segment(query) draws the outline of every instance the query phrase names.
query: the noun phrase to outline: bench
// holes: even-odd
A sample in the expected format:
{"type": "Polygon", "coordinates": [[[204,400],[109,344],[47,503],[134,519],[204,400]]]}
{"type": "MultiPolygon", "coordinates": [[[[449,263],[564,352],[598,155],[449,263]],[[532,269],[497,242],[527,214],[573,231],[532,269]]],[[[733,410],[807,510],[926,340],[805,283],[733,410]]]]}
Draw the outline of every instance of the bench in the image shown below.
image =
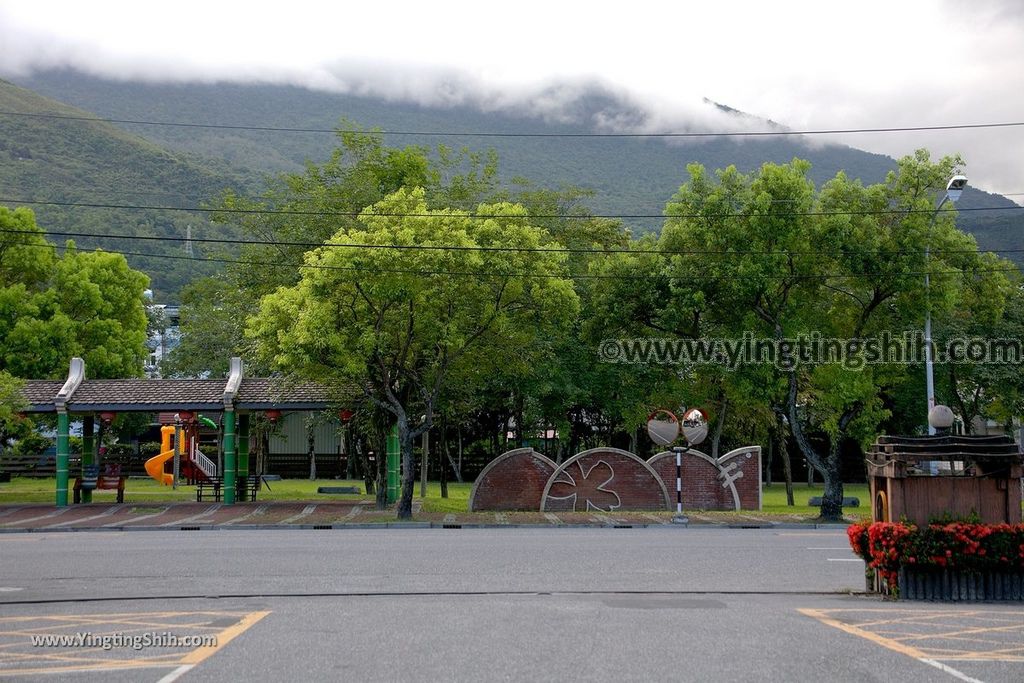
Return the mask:
{"type": "MultiPolygon", "coordinates": [[[[222,501],[222,493],[223,483],[221,477],[216,477],[197,482],[196,487],[196,501],[201,503],[204,499],[208,500],[212,493],[214,501],[218,502],[222,501]]],[[[259,488],[259,478],[256,474],[246,478],[241,478],[236,481],[236,501],[255,501],[257,492],[259,488]]]]}
{"type": "MultiPolygon", "coordinates": [[[[855,497],[844,497],[842,503],[842,507],[859,507],[859,498],[855,497]]],[[[815,496],[808,499],[808,506],[813,507],[819,507],[822,503],[822,497],[818,496],[815,496]]]]}
{"type": "Polygon", "coordinates": [[[121,474],[121,466],[117,464],[106,464],[101,473],[99,465],[84,466],[82,476],[76,477],[73,489],[73,500],[75,505],[81,503],[81,492],[96,490],[117,490],[117,495],[116,499],[117,503],[123,503],[126,477],[121,474]]]}
{"type": "Polygon", "coordinates": [[[358,486],[320,486],[317,491],[318,494],[355,494],[360,495],[362,492],[358,486]]]}

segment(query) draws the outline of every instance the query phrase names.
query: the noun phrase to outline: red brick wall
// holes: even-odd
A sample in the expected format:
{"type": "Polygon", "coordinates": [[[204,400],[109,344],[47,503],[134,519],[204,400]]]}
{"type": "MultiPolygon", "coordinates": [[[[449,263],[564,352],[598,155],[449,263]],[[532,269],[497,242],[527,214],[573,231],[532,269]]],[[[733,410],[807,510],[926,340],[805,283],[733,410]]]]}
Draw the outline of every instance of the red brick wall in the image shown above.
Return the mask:
{"type": "Polygon", "coordinates": [[[494,510],[522,510],[537,511],[540,507],[542,495],[547,482],[557,467],[553,461],[529,448],[508,451],[491,462],[479,475],[470,494],[469,507],[470,511],[494,510]]]}
{"type": "Polygon", "coordinates": [[[609,512],[617,510],[666,510],[668,505],[666,492],[656,473],[642,460],[631,453],[612,448],[599,448],[583,452],[566,461],[554,474],[547,485],[541,507],[545,511],[580,511],[597,510],[609,512]]]}
{"type": "MultiPolygon", "coordinates": [[[[707,459],[692,453],[684,453],[682,459],[682,495],[684,508],[710,510],[734,510],[735,503],[729,486],[723,487],[723,480],[719,478],[720,469],[707,459]]],[[[720,464],[727,469],[735,463],[735,469],[730,469],[730,476],[734,476],[737,470],[743,475],[733,481],[740,499],[740,509],[757,510],[761,507],[760,488],[760,447],[748,447],[729,452],[720,458],[720,464]]],[[[674,452],[665,451],[651,458],[648,462],[663,480],[668,491],[674,510],[676,498],[676,461],[674,452]]]]}

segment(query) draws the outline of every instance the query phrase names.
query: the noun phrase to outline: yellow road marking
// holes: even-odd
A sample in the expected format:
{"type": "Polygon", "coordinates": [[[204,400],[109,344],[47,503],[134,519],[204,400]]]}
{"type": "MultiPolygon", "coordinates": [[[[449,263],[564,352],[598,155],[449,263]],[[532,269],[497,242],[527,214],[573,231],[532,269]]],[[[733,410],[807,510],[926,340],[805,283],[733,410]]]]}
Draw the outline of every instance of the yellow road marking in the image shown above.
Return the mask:
{"type": "MultiPolygon", "coordinates": [[[[46,626],[5,631],[0,631],[0,636],[35,636],[68,628],[79,629],[90,626],[105,626],[130,625],[142,628],[124,629],[125,633],[155,628],[161,628],[169,631],[192,630],[204,631],[215,639],[216,645],[198,647],[183,654],[172,653],[134,659],[110,658],[108,653],[97,653],[93,647],[79,652],[22,652],[0,651],[0,661],[10,664],[18,662],[37,663],[32,668],[0,669],[0,677],[56,673],[178,667],[168,675],[176,678],[211,656],[266,616],[271,611],[241,612],[213,611],[177,611],[175,612],[127,613],[95,615],[63,615],[0,617],[0,625],[33,622],[49,622],[46,626]],[[239,617],[238,622],[211,634],[218,626],[196,624],[194,617],[239,617]],[[193,617],[185,623],[157,621],[176,617],[193,617]],[[39,666],[44,662],[54,662],[57,666],[39,666]]],[[[23,642],[0,644],[0,648],[25,646],[23,642]]]]}
{"type": "Polygon", "coordinates": [[[840,630],[860,637],[899,653],[918,659],[928,658],[926,654],[920,650],[896,641],[839,621],[829,616],[822,610],[803,608],[799,608],[798,611],[819,621],[824,624],[831,626],[840,630]]]}
{"type": "Polygon", "coordinates": [[[214,654],[235,638],[265,617],[270,614],[270,611],[258,611],[249,613],[237,623],[216,634],[216,645],[200,647],[182,658],[180,664],[198,664],[214,654]]]}
{"type": "MultiPolygon", "coordinates": [[[[820,622],[936,667],[948,672],[954,672],[939,661],[953,661],[1024,662],[1024,645],[1006,641],[1004,636],[1024,635],[1024,621],[1020,620],[1006,624],[1008,619],[1024,613],[1017,611],[974,610],[954,611],[945,610],[925,612],[914,610],[902,610],[906,616],[868,621],[855,625],[843,622],[831,615],[881,612],[896,613],[901,611],[869,608],[831,609],[816,609],[802,608],[799,612],[820,622]],[[944,628],[949,630],[937,633],[910,633],[896,629],[901,624],[910,627],[944,628]],[[945,621],[954,619],[972,622],[969,627],[945,621]],[[937,643],[934,647],[926,643],[937,639],[957,642],[937,643]],[[1003,635],[1005,639],[983,638],[987,634],[994,636],[1003,635]],[[960,649],[955,646],[961,643],[975,649],[960,649]],[[867,630],[872,626],[885,626],[891,628],[867,630]],[[999,625],[984,626],[983,621],[995,622],[999,625]],[[910,645],[910,641],[917,641],[918,647],[910,645]],[[988,645],[988,649],[976,649],[988,645]]],[[[973,680],[959,672],[955,672],[964,680],[973,680]]]]}

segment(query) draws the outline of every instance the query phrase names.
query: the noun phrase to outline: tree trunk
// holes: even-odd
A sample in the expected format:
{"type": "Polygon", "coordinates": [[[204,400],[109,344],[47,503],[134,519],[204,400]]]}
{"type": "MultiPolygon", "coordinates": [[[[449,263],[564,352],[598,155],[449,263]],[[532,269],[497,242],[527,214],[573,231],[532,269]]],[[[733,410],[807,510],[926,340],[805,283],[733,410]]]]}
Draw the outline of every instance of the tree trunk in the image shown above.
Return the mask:
{"type": "Polygon", "coordinates": [[[840,475],[839,458],[839,452],[841,441],[838,439],[832,444],[828,458],[828,465],[823,473],[825,487],[820,510],[821,519],[828,521],[842,521],[843,483],[840,475]]]}
{"type": "MultiPolygon", "coordinates": [[[[448,499],[448,478],[447,473],[448,469],[443,461],[441,461],[442,452],[439,452],[440,472],[440,483],[441,499],[448,499]]],[[[450,460],[450,456],[448,452],[448,445],[447,432],[445,429],[442,433],[443,454],[446,460],[450,460]]]]}
{"type": "Polygon", "coordinates": [[[726,418],[727,408],[727,402],[724,393],[721,399],[721,407],[712,439],[712,444],[711,457],[717,460],[719,453],[721,436],[723,431],[726,418]]]}
{"type": "Polygon", "coordinates": [[[400,417],[398,421],[398,433],[402,465],[400,495],[397,510],[397,519],[412,519],[412,502],[416,477],[415,472],[412,431],[409,427],[407,420],[400,417]]]}
{"type": "Polygon", "coordinates": [[[787,405],[790,428],[800,450],[809,464],[821,473],[825,481],[826,491],[822,498],[821,517],[824,521],[842,521],[842,489],[841,474],[839,470],[838,445],[846,426],[855,413],[845,414],[840,419],[840,432],[827,458],[822,458],[807,440],[797,414],[797,383],[795,371],[790,371],[789,376],[789,389],[787,399],[787,405]]]}
{"type": "Polygon", "coordinates": [[[773,428],[770,433],[766,458],[764,480],[766,486],[770,488],[772,484],[772,469],[776,438],[775,437],[775,431],[773,428]]]}
{"type": "Polygon", "coordinates": [[[313,425],[310,425],[307,429],[308,450],[309,460],[309,480],[315,480],[317,474],[315,452],[315,433],[313,425]]]}
{"type": "Polygon", "coordinates": [[[421,438],[421,462],[420,485],[420,490],[419,494],[421,498],[425,498],[427,493],[427,486],[429,462],[429,430],[425,430],[421,438]]]}
{"type": "Polygon", "coordinates": [[[463,483],[462,467],[463,461],[463,438],[461,429],[461,425],[457,425],[457,439],[458,437],[457,447],[458,463],[455,470],[456,478],[459,483],[463,483]]]}
{"type": "Polygon", "coordinates": [[[340,432],[341,447],[346,459],[344,478],[348,480],[356,479],[356,470],[355,445],[351,441],[351,430],[347,426],[343,426],[340,432]]]}

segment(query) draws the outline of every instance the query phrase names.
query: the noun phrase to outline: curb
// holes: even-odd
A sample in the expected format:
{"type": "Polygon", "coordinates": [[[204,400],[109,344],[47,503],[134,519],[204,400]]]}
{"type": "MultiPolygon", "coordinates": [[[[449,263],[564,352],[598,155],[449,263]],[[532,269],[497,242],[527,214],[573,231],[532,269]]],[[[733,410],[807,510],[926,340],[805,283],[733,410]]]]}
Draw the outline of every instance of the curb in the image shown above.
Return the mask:
{"type": "Polygon", "coordinates": [[[49,533],[117,532],[160,531],[170,532],[191,531],[259,531],[282,530],[344,530],[348,529],[365,530],[398,529],[553,529],[632,529],[665,528],[704,530],[838,530],[847,528],[848,524],[826,524],[822,523],[808,524],[787,523],[741,524],[716,524],[704,523],[693,525],[670,525],[646,522],[614,525],[595,523],[563,524],[511,524],[477,523],[407,522],[383,522],[374,524],[370,523],[298,524],[293,525],[273,524],[234,525],[212,524],[186,524],[171,526],[158,526],[136,525],[107,527],[15,528],[0,529],[0,534],[49,533]]]}

